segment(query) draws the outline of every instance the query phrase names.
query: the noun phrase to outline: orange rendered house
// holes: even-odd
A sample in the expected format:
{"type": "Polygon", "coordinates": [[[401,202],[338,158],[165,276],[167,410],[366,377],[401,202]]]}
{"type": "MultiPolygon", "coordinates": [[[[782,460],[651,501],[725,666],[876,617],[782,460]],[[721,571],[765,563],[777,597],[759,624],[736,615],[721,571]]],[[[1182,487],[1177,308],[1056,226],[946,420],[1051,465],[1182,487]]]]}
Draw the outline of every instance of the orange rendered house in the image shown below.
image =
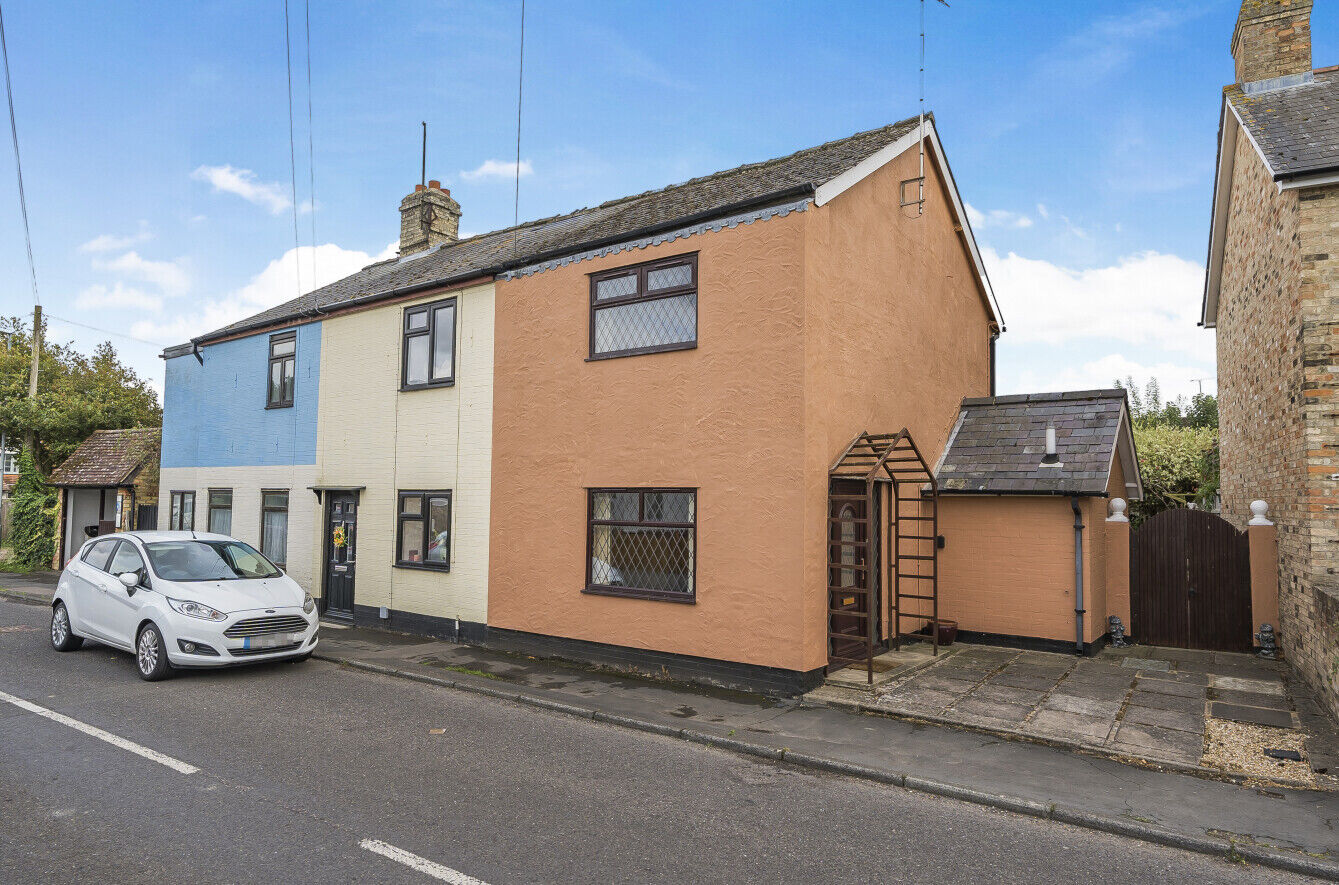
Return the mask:
{"type": "MultiPolygon", "coordinates": [[[[567,655],[728,684],[792,692],[817,683],[830,661],[831,608],[855,597],[834,600],[832,551],[851,546],[832,530],[838,493],[830,484],[830,467],[861,431],[891,434],[905,427],[928,465],[938,460],[965,398],[993,394],[993,343],[1002,329],[973,235],[932,121],[913,120],[520,228],[522,248],[561,232],[564,245],[497,275],[488,628],[489,640],[541,653],[567,655]]],[[[865,610],[884,611],[890,589],[872,586],[865,610]]],[[[841,574],[854,575],[874,564],[850,561],[841,574]]],[[[872,641],[889,636],[889,619],[881,617],[872,641]]]]}

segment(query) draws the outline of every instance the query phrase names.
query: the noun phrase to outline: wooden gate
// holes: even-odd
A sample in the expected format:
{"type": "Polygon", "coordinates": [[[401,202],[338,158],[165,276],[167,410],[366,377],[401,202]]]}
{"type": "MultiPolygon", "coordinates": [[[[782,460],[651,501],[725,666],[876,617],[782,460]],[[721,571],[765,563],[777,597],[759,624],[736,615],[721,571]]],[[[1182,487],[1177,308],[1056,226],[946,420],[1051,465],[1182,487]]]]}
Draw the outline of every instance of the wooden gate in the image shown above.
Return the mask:
{"type": "Polygon", "coordinates": [[[1145,521],[1130,539],[1131,633],[1142,644],[1241,652],[1251,650],[1252,640],[1249,546],[1247,535],[1216,514],[1201,510],[1173,509],[1158,514],[1145,521]]]}

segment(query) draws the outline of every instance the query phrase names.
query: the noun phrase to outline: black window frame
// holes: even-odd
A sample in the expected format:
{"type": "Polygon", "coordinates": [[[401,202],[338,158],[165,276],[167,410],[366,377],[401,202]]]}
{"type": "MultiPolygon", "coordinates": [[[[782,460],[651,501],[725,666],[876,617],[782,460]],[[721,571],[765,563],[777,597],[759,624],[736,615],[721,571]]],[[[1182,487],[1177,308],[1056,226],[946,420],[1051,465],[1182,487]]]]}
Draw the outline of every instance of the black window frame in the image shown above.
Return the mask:
{"type": "Polygon", "coordinates": [[[444,572],[451,571],[451,558],[454,530],[454,499],[452,489],[440,490],[397,490],[395,515],[396,525],[394,559],[393,565],[398,568],[417,569],[444,572]],[[425,559],[417,562],[402,560],[404,525],[406,519],[422,522],[422,549],[426,555],[429,539],[429,499],[445,497],[447,504],[447,548],[445,561],[431,563],[425,559]],[[407,513],[403,502],[410,498],[417,498],[420,503],[419,514],[407,513]]]}
{"type": "Polygon", "coordinates": [[[287,552],[289,533],[291,526],[291,494],[289,489],[271,488],[261,489],[260,507],[259,545],[255,549],[277,567],[281,569],[286,569],[287,552]],[[282,559],[277,559],[269,552],[265,550],[265,515],[270,512],[282,512],[285,516],[285,538],[283,555],[282,559]],[[266,495],[284,494],[284,504],[282,508],[266,505],[266,495]]]}
{"type": "Polygon", "coordinates": [[[700,304],[696,297],[699,291],[698,261],[697,251],[589,274],[590,306],[587,362],[656,353],[697,349],[699,337],[698,311],[700,304]],[[689,294],[694,295],[693,338],[689,341],[596,353],[596,314],[603,309],[635,303],[655,301],[689,294]],[[691,267],[692,279],[689,285],[648,292],[647,275],[654,270],[686,263],[691,267]],[[637,276],[637,287],[633,294],[598,300],[597,296],[598,284],[603,281],[628,275],[635,272],[637,276]]]}
{"type": "Polygon", "coordinates": [[[297,331],[293,330],[274,334],[269,337],[267,366],[265,382],[266,390],[266,409],[290,408],[294,406],[296,383],[297,331]],[[285,376],[284,363],[292,363],[293,371],[293,385],[285,399],[283,393],[283,380],[285,376]],[[275,391],[271,381],[275,363],[280,363],[280,376],[279,397],[275,399],[275,391]],[[276,356],[274,353],[275,345],[289,342],[293,342],[293,353],[276,356]]]}
{"type": "Polygon", "coordinates": [[[696,604],[697,588],[697,553],[698,488],[694,487],[591,487],[587,489],[587,537],[585,563],[585,585],[582,592],[587,594],[672,602],[683,604],[696,604]],[[649,588],[620,587],[593,583],[594,534],[596,525],[690,529],[692,542],[691,592],[685,593],[649,588]],[[646,493],[664,493],[687,494],[692,495],[693,523],[677,523],[646,520],[645,501],[646,493]],[[594,513],[595,496],[602,493],[638,493],[638,517],[637,521],[596,519],[594,513]]]}
{"type": "Polygon", "coordinates": [[[194,531],[195,498],[196,494],[194,490],[171,490],[169,500],[169,531],[194,531]],[[177,517],[176,525],[173,522],[173,506],[176,502],[177,517]],[[190,526],[185,526],[185,517],[189,513],[190,526]],[[189,511],[185,503],[188,496],[190,501],[189,511]]]}
{"type": "Polygon", "coordinates": [[[206,531],[213,533],[213,514],[215,510],[227,510],[229,514],[229,530],[227,534],[231,537],[231,526],[233,511],[234,492],[232,488],[208,488],[206,492],[206,531]],[[228,502],[226,507],[214,504],[214,496],[219,493],[226,493],[228,497],[228,502]]]}
{"type": "Polygon", "coordinates": [[[459,318],[458,297],[453,296],[442,300],[405,307],[402,314],[401,335],[401,391],[421,390],[453,386],[456,379],[457,341],[457,330],[459,318]],[[433,376],[432,362],[438,336],[436,317],[437,310],[448,306],[452,308],[450,333],[452,342],[450,375],[446,377],[438,378],[433,376]],[[427,369],[427,381],[420,383],[408,383],[409,340],[425,336],[428,342],[427,349],[428,362],[427,369]],[[427,322],[425,328],[410,330],[410,317],[424,313],[427,322]]]}

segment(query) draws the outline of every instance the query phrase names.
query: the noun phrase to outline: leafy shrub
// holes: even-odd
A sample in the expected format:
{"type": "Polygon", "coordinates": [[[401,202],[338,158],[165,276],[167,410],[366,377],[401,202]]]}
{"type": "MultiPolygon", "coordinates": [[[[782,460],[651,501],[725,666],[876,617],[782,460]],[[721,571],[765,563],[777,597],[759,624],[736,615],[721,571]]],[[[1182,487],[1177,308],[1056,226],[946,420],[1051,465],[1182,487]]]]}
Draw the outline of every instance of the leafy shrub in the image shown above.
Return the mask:
{"type": "Polygon", "coordinates": [[[14,559],[19,565],[29,568],[49,567],[54,554],[55,538],[56,493],[42,481],[30,451],[25,447],[20,456],[19,463],[20,474],[13,495],[11,509],[11,539],[14,550],[14,559]]]}

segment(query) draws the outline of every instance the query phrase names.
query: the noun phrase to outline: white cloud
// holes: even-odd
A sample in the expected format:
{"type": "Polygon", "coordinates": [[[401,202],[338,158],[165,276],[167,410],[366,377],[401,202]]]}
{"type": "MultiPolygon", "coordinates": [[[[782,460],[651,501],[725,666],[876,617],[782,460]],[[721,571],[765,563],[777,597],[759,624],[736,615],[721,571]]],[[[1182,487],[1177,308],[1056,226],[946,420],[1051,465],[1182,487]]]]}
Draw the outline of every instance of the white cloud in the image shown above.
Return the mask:
{"type": "Polygon", "coordinates": [[[1172,255],[1149,251],[1126,257],[1111,266],[1076,270],[1039,260],[1024,258],[1012,252],[1002,257],[988,247],[982,254],[1006,320],[1010,343],[1073,344],[1092,339],[1111,339],[1190,355],[1211,366],[1214,356],[1214,335],[1197,327],[1204,276],[1203,265],[1172,255]]]}
{"type": "MultiPolygon", "coordinates": [[[[473,170],[460,172],[461,178],[470,181],[488,178],[496,178],[508,180],[515,179],[517,172],[517,163],[510,161],[504,161],[489,159],[473,170]]],[[[521,160],[519,166],[520,177],[525,177],[533,174],[533,169],[529,160],[521,160]]]]}
{"type": "Polygon", "coordinates": [[[215,166],[201,165],[192,174],[193,179],[209,183],[216,192],[234,194],[275,214],[279,214],[291,207],[292,202],[281,185],[277,183],[259,181],[255,173],[249,169],[232,167],[231,165],[215,166]]]}
{"type": "Polygon", "coordinates": [[[1033,222],[1031,218],[1023,214],[1001,209],[991,210],[985,213],[968,203],[966,209],[970,223],[975,228],[1001,227],[1008,228],[1027,228],[1032,226],[1033,222]]]}
{"type": "Polygon", "coordinates": [[[1116,380],[1122,383],[1131,378],[1141,390],[1150,378],[1157,378],[1164,400],[1182,396],[1189,397],[1203,389],[1207,393],[1215,392],[1216,376],[1212,367],[1168,361],[1144,363],[1119,353],[1112,353],[1076,366],[1066,366],[1053,371],[1025,370],[1012,377],[1001,378],[999,393],[1023,393],[1110,388],[1116,380]]]}
{"type": "Polygon", "coordinates": [[[145,222],[141,222],[139,231],[131,235],[121,236],[110,234],[102,234],[80,245],[78,251],[88,253],[102,253],[114,251],[119,251],[152,239],[152,233],[145,222]]]}
{"type": "Polygon", "coordinates": [[[156,340],[183,342],[196,335],[203,334],[294,298],[296,293],[297,275],[296,268],[300,261],[304,292],[347,276],[373,262],[394,257],[399,243],[392,243],[376,257],[358,250],[347,250],[333,244],[287,250],[281,257],[273,260],[245,285],[216,299],[193,303],[187,313],[163,321],[143,320],[134,324],[130,333],[136,336],[156,340]],[[314,258],[317,276],[317,287],[310,285],[314,258]]]}
{"type": "Polygon", "coordinates": [[[1045,204],[1039,202],[1036,205],[1036,209],[1039,216],[1044,220],[1049,218],[1049,211],[1045,204]]]}
{"type": "Polygon", "coordinates": [[[130,278],[156,285],[169,295],[179,294],[190,288],[190,277],[186,269],[184,260],[172,261],[158,261],[145,259],[132,250],[114,259],[109,260],[94,258],[92,263],[95,270],[118,273],[130,278]]]}
{"type": "Polygon", "coordinates": [[[162,297],[135,288],[126,286],[119,282],[110,287],[100,284],[90,286],[80,291],[75,299],[75,307],[79,310],[93,310],[107,308],[130,308],[157,312],[162,306],[162,297]]]}

